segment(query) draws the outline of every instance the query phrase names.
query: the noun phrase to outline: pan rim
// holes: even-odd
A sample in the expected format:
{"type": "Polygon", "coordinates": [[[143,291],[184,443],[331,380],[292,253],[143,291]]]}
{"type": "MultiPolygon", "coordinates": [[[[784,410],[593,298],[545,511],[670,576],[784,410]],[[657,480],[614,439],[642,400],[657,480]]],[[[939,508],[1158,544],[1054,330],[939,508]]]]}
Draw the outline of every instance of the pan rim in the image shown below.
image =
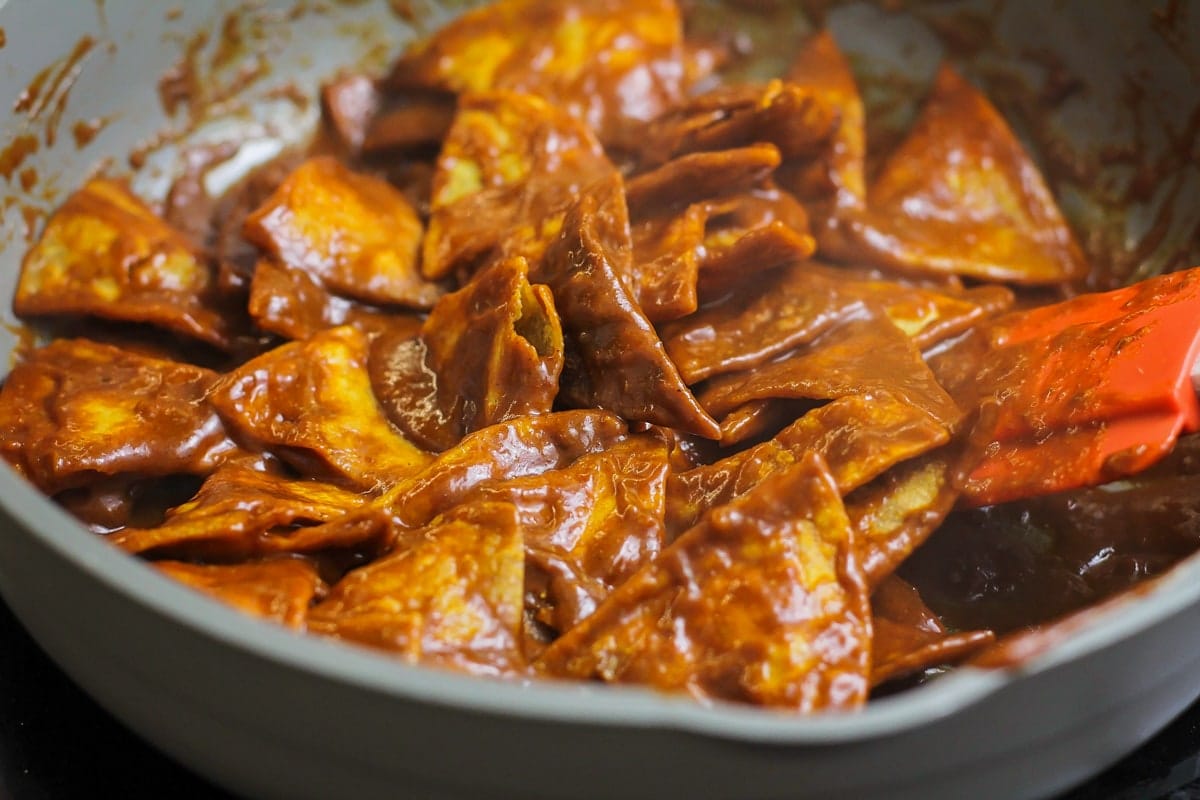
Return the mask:
{"type": "Polygon", "coordinates": [[[875,701],[855,712],[801,716],[726,703],[703,704],[686,695],[670,695],[638,687],[545,680],[501,680],[482,678],[407,663],[364,647],[293,631],[246,615],[156,572],[153,568],[90,533],[6,464],[0,466],[0,506],[21,529],[14,534],[32,537],[79,571],[145,608],[209,640],[283,667],[399,700],[503,717],[572,725],[620,726],[672,730],[735,742],[798,746],[818,746],[891,737],[972,708],[1007,686],[1114,645],[1200,601],[1200,555],[1183,560],[1131,602],[1100,610],[1078,632],[1017,667],[1004,669],[962,668],[918,688],[875,701]]]}

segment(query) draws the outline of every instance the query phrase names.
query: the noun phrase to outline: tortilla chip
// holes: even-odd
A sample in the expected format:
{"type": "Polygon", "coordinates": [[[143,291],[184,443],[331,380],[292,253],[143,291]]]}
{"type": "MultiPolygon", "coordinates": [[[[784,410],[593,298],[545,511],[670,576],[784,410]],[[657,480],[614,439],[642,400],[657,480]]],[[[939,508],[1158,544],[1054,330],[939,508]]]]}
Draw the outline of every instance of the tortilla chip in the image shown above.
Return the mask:
{"type": "Polygon", "coordinates": [[[321,85],[320,94],[322,117],[339,144],[349,153],[359,154],[371,122],[379,112],[383,97],[374,80],[363,72],[339,75],[321,85]]]}
{"type": "Polygon", "coordinates": [[[618,416],[601,410],[578,410],[520,417],[497,424],[468,435],[454,447],[440,454],[424,469],[390,489],[375,502],[377,506],[391,510],[400,526],[413,528],[427,525],[434,517],[459,504],[479,487],[563,468],[585,455],[605,450],[628,437],[627,426],[618,416]]]}
{"type": "Polygon", "coordinates": [[[951,484],[951,465],[954,458],[941,450],[896,467],[850,495],[846,499],[847,512],[857,533],[858,558],[869,585],[877,586],[901,564],[945,519],[952,509],[960,493],[951,484]]]}
{"type": "MultiPolygon", "coordinates": [[[[367,501],[363,495],[321,481],[292,479],[236,463],[226,465],[214,472],[190,501],[169,511],[163,524],[150,528],[127,528],[107,536],[108,540],[132,553],[168,554],[184,558],[220,558],[243,557],[288,549],[286,534],[295,528],[327,522],[363,505],[367,501]]],[[[333,539],[328,547],[346,547],[347,542],[333,539]]],[[[310,541],[308,549],[326,549],[310,541]]]]}
{"type": "Polygon", "coordinates": [[[726,447],[743,444],[748,441],[773,435],[814,407],[814,403],[807,401],[762,400],[744,404],[728,414],[721,421],[721,446],[726,447]]]}
{"type": "Polygon", "coordinates": [[[838,210],[863,208],[866,200],[865,175],[866,140],[865,131],[865,109],[853,72],[831,33],[825,29],[804,43],[788,71],[787,80],[813,95],[822,105],[836,110],[838,119],[834,133],[816,158],[787,166],[781,176],[781,182],[807,205],[818,207],[821,219],[826,220],[838,210]]]}
{"type": "Polygon", "coordinates": [[[756,144],[741,148],[691,154],[681,156],[655,169],[629,179],[626,190],[629,213],[636,218],[685,207],[693,203],[725,195],[749,190],[758,185],[771,174],[781,161],[778,149],[772,144],[756,144]]]}
{"type": "MultiPolygon", "coordinates": [[[[695,202],[680,211],[632,218],[633,254],[630,288],[648,319],[658,325],[694,313],[700,304],[753,282],[751,273],[766,271],[811,257],[816,245],[809,233],[807,215],[794,199],[767,183],[742,192],[695,202]]],[[[705,193],[692,186],[681,186],[682,197],[700,197],[705,193]]]]}
{"type": "Polygon", "coordinates": [[[299,630],[304,628],[309,607],[313,599],[324,593],[325,586],[312,562],[296,558],[282,558],[273,560],[232,565],[200,565],[171,561],[154,562],[153,566],[168,576],[234,607],[245,613],[299,630]]]}
{"type": "Polygon", "coordinates": [[[772,439],[714,462],[670,475],[668,480],[666,521],[669,533],[674,537],[699,523],[708,512],[715,508],[726,504],[750,491],[764,480],[796,462],[798,454],[776,440],[772,439]]]}
{"type": "Polygon", "coordinates": [[[250,361],[218,380],[212,388],[209,398],[225,420],[243,439],[256,443],[308,471],[335,476],[360,489],[372,490],[389,485],[429,464],[430,456],[403,437],[386,419],[373,394],[367,369],[367,338],[355,328],[343,326],[318,333],[306,341],[288,343],[250,361]]]}
{"type": "Polygon", "coordinates": [[[938,383],[913,344],[889,319],[868,319],[851,320],[829,331],[788,357],[770,362],[749,373],[729,373],[710,380],[699,395],[700,402],[708,412],[719,418],[745,403],[766,399],[800,399],[821,400],[879,391],[886,392],[922,410],[941,425],[952,430],[962,418],[962,413],[938,383]]]}
{"type": "Polygon", "coordinates": [[[868,596],[852,556],[852,534],[834,483],[819,456],[809,454],[728,505],[713,512],[610,595],[592,615],[549,647],[536,664],[540,671],[557,676],[642,684],[665,690],[688,692],[700,698],[738,701],[805,712],[859,708],[866,700],[870,662],[870,626],[868,596]]]}
{"type": "Polygon", "coordinates": [[[533,278],[550,286],[571,348],[559,394],[567,402],[578,406],[606,408],[628,419],[678,428],[712,438],[719,437],[719,427],[700,407],[677,373],[654,329],[636,305],[620,276],[628,275],[632,248],[619,175],[590,189],[568,213],[560,236],[550,247],[540,273],[533,278]]]}
{"type": "Polygon", "coordinates": [[[952,664],[968,658],[995,641],[995,633],[985,630],[949,633],[936,616],[924,603],[915,588],[893,575],[885,580],[873,593],[871,601],[873,614],[873,639],[871,677],[872,688],[888,681],[918,673],[932,667],[952,664]]]}
{"type": "Polygon", "coordinates": [[[309,614],[309,631],[391,651],[406,661],[485,675],[502,675],[519,671],[524,664],[520,648],[524,587],[524,553],[517,511],[513,506],[499,503],[478,503],[458,508],[424,528],[403,532],[391,554],[347,574],[309,614]]]}
{"type": "Polygon", "coordinates": [[[550,412],[556,394],[563,361],[563,335],[549,288],[528,283],[526,260],[517,258],[494,262],[460,290],[441,299],[423,325],[418,342],[401,334],[382,336],[371,345],[369,364],[374,389],[390,419],[413,441],[429,450],[442,451],[458,442],[465,434],[517,416],[550,412]]]}
{"type": "Polygon", "coordinates": [[[949,440],[949,432],[918,408],[885,392],[862,395],[849,395],[809,411],[770,440],[704,466],[670,476],[668,484],[667,519],[670,532],[684,530],[698,522],[706,512],[752,489],[757,483],[811,451],[821,454],[843,495],[866,484],[896,464],[936,448],[949,440]]]}
{"type": "Polygon", "coordinates": [[[697,285],[700,263],[704,255],[705,225],[708,213],[704,203],[690,205],[677,215],[653,216],[633,224],[631,230],[633,253],[629,286],[639,306],[649,321],[655,324],[679,318],[695,312],[698,306],[697,285]]]}
{"type": "Polygon", "coordinates": [[[437,93],[412,93],[396,102],[385,103],[383,108],[371,120],[362,140],[362,151],[368,155],[418,154],[429,149],[436,149],[445,138],[455,118],[455,105],[453,97],[437,93]]]}
{"type": "Polygon", "coordinates": [[[394,89],[434,88],[459,93],[506,89],[542,96],[590,126],[605,140],[620,135],[628,120],[647,120],[657,116],[684,96],[689,72],[686,66],[680,12],[672,0],[603,0],[581,3],[554,0],[502,0],[464,14],[402,55],[386,82],[394,89]]]}
{"type": "Polygon", "coordinates": [[[523,256],[536,264],[550,241],[558,234],[563,214],[584,187],[614,170],[592,132],[581,122],[542,98],[509,91],[463,96],[457,115],[442,146],[433,180],[430,223],[423,249],[423,274],[434,279],[471,267],[499,248],[502,256],[523,256]]]}
{"type": "Polygon", "coordinates": [[[870,188],[866,213],[841,217],[839,240],[821,243],[841,259],[867,259],[891,268],[918,273],[941,273],[1029,285],[1053,284],[1074,280],[1086,274],[1089,266],[1036,166],[990,101],[947,66],[941,67],[923,111],[906,140],[893,152],[870,188]]]}
{"type": "Polygon", "coordinates": [[[874,314],[885,316],[913,340],[916,347],[925,348],[942,339],[964,331],[973,324],[1002,310],[1013,301],[1011,292],[1000,287],[981,287],[958,295],[905,285],[892,281],[859,279],[838,269],[808,262],[782,268],[758,281],[746,282],[723,301],[661,328],[665,348],[687,382],[692,385],[716,375],[757,368],[792,349],[806,345],[846,321],[874,314]]]}
{"type": "Polygon", "coordinates": [[[630,438],[598,453],[586,454],[562,469],[483,486],[466,501],[503,501],[517,506],[525,539],[527,608],[540,623],[564,633],[591,614],[599,603],[641,567],[656,558],[665,545],[665,487],[668,469],[666,446],[660,441],[644,436],[630,438]]]}
{"type": "Polygon", "coordinates": [[[12,305],[18,316],[85,315],[124,322],[148,323],[223,349],[233,349],[245,331],[244,316],[219,297],[213,268],[183,235],[175,231],[120,182],[96,177],[75,192],[49,220],[40,240],[26,255],[12,305]]]}
{"type": "Polygon", "coordinates": [[[263,259],[256,266],[250,287],[249,312],[260,328],[289,339],[306,339],[323,330],[348,324],[369,335],[377,335],[386,331],[401,330],[416,335],[422,321],[413,315],[372,306],[333,294],[306,272],[263,259]]]}
{"type": "Polygon", "coordinates": [[[0,453],[22,474],[46,493],[93,484],[106,477],[121,475],[154,476],[207,475],[228,457],[242,452],[230,438],[206,395],[219,376],[209,370],[187,364],[144,356],[84,339],[60,339],[32,352],[28,358],[14,367],[0,390],[0,453]]]}
{"type": "Polygon", "coordinates": [[[423,279],[417,267],[423,227],[414,209],[402,193],[383,180],[350,170],[332,156],[319,156],[301,163],[259,208],[246,218],[242,234],[281,264],[307,273],[315,282],[337,294],[374,304],[393,304],[422,309],[431,308],[443,289],[423,279]]]}
{"type": "Polygon", "coordinates": [[[689,99],[675,107],[646,127],[639,140],[644,166],[654,166],[684,154],[723,150],[761,143],[774,144],[784,160],[815,155],[820,152],[837,130],[838,110],[820,100],[813,91],[778,79],[763,85],[721,87],[689,99]]]}

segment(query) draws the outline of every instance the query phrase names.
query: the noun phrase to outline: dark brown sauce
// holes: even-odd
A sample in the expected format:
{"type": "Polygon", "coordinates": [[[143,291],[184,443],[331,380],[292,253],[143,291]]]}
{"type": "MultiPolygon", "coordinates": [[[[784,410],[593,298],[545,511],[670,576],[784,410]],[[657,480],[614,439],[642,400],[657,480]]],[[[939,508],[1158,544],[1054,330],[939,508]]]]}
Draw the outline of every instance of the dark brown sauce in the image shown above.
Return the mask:
{"type": "Polygon", "coordinates": [[[28,156],[37,152],[39,145],[36,137],[29,134],[19,134],[0,152],[0,175],[10,182],[13,175],[20,167],[28,156]]]}
{"type": "Polygon", "coordinates": [[[101,117],[85,120],[79,120],[72,127],[72,133],[77,150],[81,149],[91,143],[96,136],[105,128],[111,119],[101,117]]]}
{"type": "Polygon", "coordinates": [[[1099,619],[1149,593],[1157,584],[1157,580],[1149,580],[1129,588],[1099,604],[1085,608],[1054,621],[1019,631],[1003,638],[968,662],[970,666],[986,669],[1010,669],[1018,667],[1056,647],[1079,632],[1095,625],[1099,619]]]}
{"type": "Polygon", "coordinates": [[[1187,30],[1189,13],[1195,13],[1195,8],[1180,0],[1168,0],[1165,6],[1151,11],[1154,29],[1172,51],[1188,68],[1194,81],[1200,79],[1200,57],[1193,48],[1188,47],[1183,32],[1187,30]]]}
{"type": "MultiPolygon", "coordinates": [[[[227,13],[214,27],[185,38],[179,31],[168,31],[164,37],[181,55],[159,78],[157,85],[160,104],[166,114],[176,121],[138,141],[127,157],[127,165],[134,170],[143,169],[153,153],[168,145],[182,142],[203,123],[218,116],[250,116],[252,104],[271,101],[287,102],[301,110],[314,100],[291,82],[249,96],[250,86],[273,74],[270,56],[280,42],[278,26],[311,14],[325,15],[331,12],[331,3],[300,1],[283,10],[254,6],[227,13]]],[[[378,26],[356,25],[352,29],[339,29],[339,35],[354,37],[370,44],[364,61],[384,63],[395,44],[377,30],[378,26]]],[[[175,6],[165,10],[166,21],[175,21],[183,17],[183,7],[175,6]]],[[[342,5],[352,5],[363,0],[343,0],[342,5]]]]}
{"type": "Polygon", "coordinates": [[[157,87],[161,105],[167,116],[174,117],[178,109],[189,104],[192,97],[197,94],[197,80],[195,66],[198,55],[208,43],[208,32],[203,29],[187,40],[180,58],[160,77],[157,87]]]}
{"type": "Polygon", "coordinates": [[[208,67],[210,72],[216,72],[228,66],[233,64],[247,52],[248,47],[246,38],[239,15],[232,13],[225,16],[221,25],[221,33],[208,67]]]}
{"type": "MultiPolygon", "coordinates": [[[[25,115],[30,122],[45,120],[43,132],[45,146],[55,145],[58,130],[71,90],[82,73],[84,62],[97,43],[91,36],[84,36],[78,40],[70,54],[42,69],[19,95],[13,106],[14,112],[25,115]]],[[[37,152],[39,145],[38,137],[26,127],[24,132],[17,134],[0,153],[0,176],[10,182],[28,157],[37,152]]],[[[37,184],[38,174],[32,167],[21,171],[19,177],[21,189],[27,193],[37,184]]],[[[24,207],[22,214],[26,224],[26,237],[31,238],[34,227],[31,221],[42,212],[24,207]]]]}
{"type": "Polygon", "coordinates": [[[68,56],[43,69],[19,96],[13,107],[14,111],[26,114],[32,121],[46,117],[45,142],[47,146],[53,146],[56,140],[57,132],[70,92],[82,73],[84,62],[96,45],[96,40],[89,35],[79,39],[68,56]]]}
{"type": "Polygon", "coordinates": [[[39,103],[45,83],[49,80],[55,66],[53,64],[42,69],[19,95],[13,106],[13,111],[19,113],[34,113],[35,105],[39,103]]]}
{"type": "Polygon", "coordinates": [[[206,117],[223,109],[224,104],[244,93],[247,87],[270,73],[270,63],[260,48],[269,37],[265,25],[266,20],[262,13],[243,12],[230,12],[220,21],[220,35],[210,40],[208,31],[201,31],[186,40],[180,59],[164,73],[158,84],[160,100],[168,116],[174,116],[181,107],[187,107],[189,125],[195,126],[206,117]],[[204,59],[211,42],[214,46],[211,55],[204,59]]]}
{"type": "Polygon", "coordinates": [[[27,167],[21,171],[19,176],[21,188],[27,192],[31,191],[38,182],[38,174],[35,168],[31,167],[27,167]]]}
{"type": "MultiPolygon", "coordinates": [[[[135,170],[143,168],[152,153],[169,144],[181,142],[201,124],[218,116],[249,115],[252,103],[275,100],[287,101],[301,108],[310,101],[293,85],[279,87],[248,99],[248,89],[272,72],[267,50],[277,39],[272,26],[282,22],[278,12],[270,9],[251,8],[227,13],[215,28],[219,33],[210,36],[211,30],[200,31],[186,38],[175,32],[168,32],[165,38],[176,46],[181,56],[158,78],[157,87],[160,104],[167,116],[180,120],[142,139],[128,155],[127,162],[135,170]]],[[[167,11],[168,21],[180,18],[183,10],[177,8],[167,11]]]]}

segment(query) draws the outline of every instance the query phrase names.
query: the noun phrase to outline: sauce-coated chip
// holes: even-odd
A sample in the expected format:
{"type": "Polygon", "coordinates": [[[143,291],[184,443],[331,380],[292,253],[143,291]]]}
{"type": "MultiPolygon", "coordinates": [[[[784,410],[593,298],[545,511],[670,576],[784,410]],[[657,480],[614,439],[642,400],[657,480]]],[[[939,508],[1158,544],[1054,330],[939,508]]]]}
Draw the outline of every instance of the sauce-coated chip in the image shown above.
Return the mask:
{"type": "Polygon", "coordinates": [[[558,232],[563,215],[584,187],[614,171],[592,132],[583,123],[540,97],[503,91],[464,96],[438,158],[433,180],[429,229],[423,248],[423,273],[430,278],[441,278],[461,268],[468,268],[498,248],[507,256],[524,256],[535,263],[558,232]]]}
{"type": "Polygon", "coordinates": [[[441,454],[423,470],[397,485],[379,498],[379,504],[392,510],[400,524],[406,527],[418,527],[426,524],[437,515],[458,504],[478,487],[563,468],[584,455],[604,450],[627,438],[627,426],[618,416],[601,410],[578,410],[520,417],[490,426],[467,436],[457,445],[441,454]]]}
{"type": "Polygon", "coordinates": [[[390,554],[348,574],[332,588],[328,597],[309,612],[309,631],[392,651],[407,661],[480,674],[501,675],[519,671],[523,666],[520,628],[523,615],[524,575],[524,551],[517,511],[513,506],[499,503],[480,503],[457,508],[425,528],[403,532],[390,554]]]}
{"type": "Polygon", "coordinates": [[[337,476],[364,490],[392,484],[429,463],[430,456],[407,440],[388,422],[372,391],[367,368],[368,343],[365,335],[353,327],[343,326],[322,332],[305,341],[288,343],[250,361],[216,381],[209,397],[226,421],[244,440],[255,443],[304,469],[337,476]]]}
{"type": "Polygon", "coordinates": [[[949,633],[934,613],[925,605],[916,589],[894,575],[883,582],[872,594],[873,630],[871,681],[873,687],[890,680],[917,673],[927,668],[955,663],[973,655],[996,640],[993,631],[983,630],[949,633]]]}
{"type": "Polygon", "coordinates": [[[777,400],[769,399],[748,402],[731,411],[720,421],[721,437],[720,442],[723,447],[728,447],[752,440],[760,440],[771,436],[799,418],[814,407],[819,407],[820,403],[804,400],[777,400]]]}
{"type": "Polygon", "coordinates": [[[619,134],[627,120],[650,120],[683,96],[687,75],[681,17],[673,0],[502,0],[464,14],[399,58],[387,82],[395,89],[432,88],[456,92],[508,89],[542,96],[592,127],[604,140],[619,134]]]}
{"type": "Polygon", "coordinates": [[[813,91],[778,79],[763,85],[721,87],[684,101],[646,127],[640,142],[643,165],[656,165],[684,154],[724,150],[762,143],[774,144],[784,160],[817,155],[837,130],[838,110],[820,100],[813,91]]]}
{"type": "Polygon", "coordinates": [[[312,563],[298,558],[283,558],[264,561],[227,565],[200,565],[171,561],[156,562],[154,566],[165,574],[194,589],[198,590],[249,614],[297,629],[304,629],[309,606],[314,598],[323,593],[325,587],[312,563]]]}
{"type": "Polygon", "coordinates": [[[242,316],[217,296],[214,270],[188,240],[162,220],[121,183],[97,177],[75,192],[50,219],[39,242],[26,253],[12,306],[19,316],[86,315],[117,321],[147,323],[226,349],[233,347],[242,329],[242,316]]]}
{"type": "Polygon", "coordinates": [[[748,373],[731,373],[719,376],[708,382],[699,396],[701,404],[714,416],[721,417],[745,403],[766,399],[801,399],[822,400],[877,391],[886,392],[922,410],[941,425],[953,430],[963,414],[939,384],[911,341],[889,319],[869,318],[852,320],[829,331],[787,357],[770,362],[748,373]]]}
{"type": "Polygon", "coordinates": [[[674,209],[679,203],[667,203],[668,210],[656,209],[647,216],[631,216],[633,252],[629,285],[647,319],[656,324],[690,315],[713,295],[722,296],[734,288],[759,284],[750,278],[750,274],[809,259],[816,245],[808,231],[808,219],[802,207],[786,193],[768,185],[753,186],[749,191],[730,194],[738,185],[719,183],[710,188],[720,196],[703,199],[707,193],[701,185],[686,181],[679,188],[681,198],[698,198],[681,210],[674,209]]]}
{"type": "Polygon", "coordinates": [[[691,154],[678,157],[655,169],[630,178],[627,187],[627,201],[630,214],[635,217],[642,217],[728,194],[750,190],[764,181],[780,165],[781,158],[777,148],[770,144],[756,144],[740,148],[691,154]]]}
{"type": "Polygon", "coordinates": [[[819,102],[837,112],[836,129],[816,158],[789,165],[782,171],[781,182],[807,204],[817,206],[826,222],[838,210],[863,208],[866,199],[865,176],[866,139],[865,128],[865,109],[853,72],[831,33],[826,29],[810,38],[801,48],[787,74],[788,81],[815,96],[819,102]]]}
{"type": "Polygon", "coordinates": [[[817,245],[810,233],[808,216],[803,207],[789,194],[777,188],[770,181],[749,191],[713,200],[708,203],[709,214],[704,244],[706,254],[701,265],[698,287],[701,301],[706,305],[736,289],[760,283],[768,278],[751,275],[808,260],[814,253],[817,245]]]}
{"type": "Polygon", "coordinates": [[[747,492],[768,476],[811,451],[821,455],[843,495],[867,483],[896,464],[940,446],[949,439],[949,432],[922,410],[885,392],[845,396],[804,414],[772,439],[709,464],[671,475],[668,484],[668,529],[675,533],[696,524],[707,511],[747,492]]]}
{"type": "Polygon", "coordinates": [[[606,408],[628,419],[675,427],[711,438],[719,438],[719,427],[696,401],[665,352],[657,333],[633,300],[621,276],[628,275],[632,248],[620,177],[616,176],[588,190],[565,218],[561,234],[548,251],[541,272],[533,278],[551,287],[570,348],[559,395],[574,405],[606,408]]]}
{"type": "Polygon", "coordinates": [[[517,416],[551,411],[563,362],[563,336],[549,287],[529,284],[525,259],[519,257],[492,263],[458,291],[441,298],[424,323],[417,341],[401,333],[381,336],[372,343],[369,364],[373,387],[389,417],[411,440],[428,449],[442,451],[458,442],[465,434],[517,416]]]}
{"type": "Polygon", "coordinates": [[[551,645],[537,664],[548,675],[642,684],[705,698],[732,700],[802,711],[857,708],[866,701],[870,664],[870,623],[867,591],[852,556],[852,533],[836,487],[819,456],[809,454],[733,502],[715,510],[609,596],[590,617],[551,645]]]}
{"type": "MultiPolygon", "coordinates": [[[[190,501],[169,511],[163,524],[152,528],[127,528],[110,535],[108,539],[130,552],[191,558],[244,556],[290,549],[286,534],[295,528],[329,521],[365,504],[366,498],[360,494],[316,480],[297,480],[232,462],[220,468],[209,477],[190,501]]],[[[332,539],[327,546],[346,547],[347,542],[332,539]]],[[[307,550],[321,549],[318,543],[308,541],[307,550]]]]}
{"type": "Polygon", "coordinates": [[[869,585],[876,586],[897,568],[945,519],[952,509],[960,493],[951,485],[951,465],[953,457],[942,451],[937,451],[896,467],[846,497],[847,512],[857,533],[856,545],[859,549],[858,559],[869,585]]]}
{"type": "Polygon", "coordinates": [[[402,193],[383,180],[352,171],[331,156],[308,159],[295,169],[265,202],[245,220],[244,236],[284,265],[304,271],[330,291],[369,303],[402,305],[417,308],[430,308],[442,292],[440,287],[421,278],[418,263],[423,228],[415,210],[402,193]]]}
{"type": "Polygon", "coordinates": [[[382,100],[381,93],[372,78],[362,73],[340,74],[321,86],[320,93],[322,115],[336,139],[347,151],[357,154],[361,149],[372,120],[379,112],[382,100]]]}
{"type": "Polygon", "coordinates": [[[484,189],[523,183],[546,173],[564,173],[564,180],[575,180],[609,166],[603,149],[587,126],[544,98],[512,91],[494,91],[464,96],[441,148],[432,187],[432,202],[435,209],[484,189]]]}
{"type": "Polygon", "coordinates": [[[399,103],[388,103],[372,120],[363,140],[362,149],[367,155],[416,153],[435,148],[442,142],[455,117],[455,105],[453,96],[435,92],[430,94],[412,93],[400,99],[399,103]]]}
{"type": "Polygon", "coordinates": [[[129,474],[144,476],[206,475],[225,459],[240,451],[205,396],[219,376],[204,368],[146,356],[83,339],[61,339],[35,351],[9,373],[0,392],[0,453],[21,473],[46,493],[91,484],[106,476],[129,474]]]}
{"type": "Polygon", "coordinates": [[[665,347],[689,385],[726,372],[752,369],[789,350],[805,344],[850,319],[882,313],[913,340],[918,347],[926,347],[940,339],[954,335],[1003,308],[1005,298],[1011,303],[1011,293],[1004,289],[976,289],[959,295],[908,286],[893,281],[860,279],[838,270],[810,262],[782,268],[756,282],[747,281],[723,301],[661,328],[665,347]]]}
{"type": "MultiPolygon", "coordinates": [[[[426,526],[436,517],[460,504],[478,488],[561,469],[585,455],[603,451],[626,439],[629,433],[625,422],[610,412],[589,409],[523,416],[495,424],[466,436],[455,446],[437,455],[427,466],[395,484],[360,510],[326,524],[339,526],[338,536],[353,535],[355,530],[374,532],[383,517],[391,528],[413,529],[426,526]]],[[[318,537],[323,533],[319,528],[303,529],[289,539],[318,537]]]]}
{"type": "Polygon", "coordinates": [[[382,309],[331,293],[307,272],[262,258],[256,265],[251,282],[248,308],[253,319],[262,329],[289,339],[307,339],[322,330],[343,325],[350,325],[372,335],[388,331],[405,331],[414,336],[422,323],[419,318],[410,314],[382,309]]]}
{"type": "Polygon", "coordinates": [[[922,113],[906,140],[891,155],[869,191],[866,215],[841,218],[839,257],[870,260],[893,268],[917,272],[948,273],[986,280],[1031,284],[1053,284],[1077,279],[1088,271],[1083,255],[1036,166],[990,101],[948,67],[942,66],[922,113]]]}
{"type": "Polygon", "coordinates": [[[798,455],[779,441],[772,439],[708,464],[670,475],[668,480],[666,522],[671,535],[677,535],[697,524],[711,509],[721,506],[750,491],[768,477],[795,463],[798,455]]]}
{"type": "Polygon", "coordinates": [[[698,306],[697,286],[700,264],[705,255],[704,242],[708,211],[703,203],[695,203],[676,215],[653,216],[634,223],[631,228],[633,253],[629,283],[639,306],[648,319],[655,324],[694,313],[698,306]]]}
{"type": "Polygon", "coordinates": [[[536,620],[562,633],[589,616],[606,596],[643,565],[654,559],[665,545],[665,487],[668,469],[666,445],[659,440],[643,436],[629,439],[603,451],[585,455],[563,469],[485,486],[470,498],[509,502],[518,508],[525,538],[526,558],[526,597],[536,620]]]}

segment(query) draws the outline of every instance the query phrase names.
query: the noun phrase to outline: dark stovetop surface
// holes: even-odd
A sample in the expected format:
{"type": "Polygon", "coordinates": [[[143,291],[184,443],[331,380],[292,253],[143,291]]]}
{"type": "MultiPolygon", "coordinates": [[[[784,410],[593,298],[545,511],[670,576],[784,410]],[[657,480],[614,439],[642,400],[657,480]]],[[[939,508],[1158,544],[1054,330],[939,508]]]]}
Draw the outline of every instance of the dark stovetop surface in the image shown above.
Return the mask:
{"type": "MultiPolygon", "coordinates": [[[[0,800],[57,800],[61,798],[123,797],[170,797],[176,800],[219,800],[230,796],[157,753],[102,710],[53,665],[25,633],[7,607],[0,603],[0,800]]],[[[1200,701],[1144,747],[1086,785],[1058,800],[1200,800],[1200,701]]]]}

